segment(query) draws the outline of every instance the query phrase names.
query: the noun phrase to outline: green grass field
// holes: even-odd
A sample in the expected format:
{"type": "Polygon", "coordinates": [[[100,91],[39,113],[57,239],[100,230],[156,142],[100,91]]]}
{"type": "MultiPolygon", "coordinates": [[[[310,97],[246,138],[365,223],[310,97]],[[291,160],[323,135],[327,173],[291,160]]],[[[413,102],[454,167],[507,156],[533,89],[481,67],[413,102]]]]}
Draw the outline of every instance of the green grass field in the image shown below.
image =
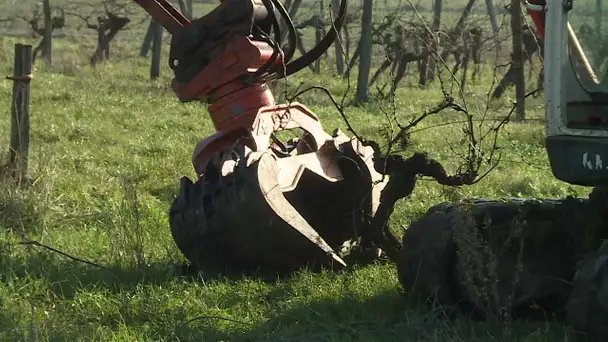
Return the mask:
{"type": "MultiPolygon", "coordinates": [[[[548,318],[540,322],[515,322],[499,328],[465,318],[447,322],[439,309],[408,307],[406,290],[399,285],[394,264],[354,266],[344,272],[315,274],[304,270],[290,278],[270,283],[253,278],[225,278],[205,273],[196,278],[181,276],[180,266],[184,261],[171,238],[168,223],[168,209],[178,189],[181,175],[194,176],[190,160],[195,143],[214,131],[203,105],[179,103],[169,88],[170,72],[163,64],[161,79],[149,81],[149,59],[138,58],[138,45],[123,39],[113,46],[113,60],[94,69],[86,65],[94,43],[82,37],[54,41],[54,65],[49,69],[37,63],[32,84],[30,174],[36,180],[31,187],[19,190],[4,180],[0,183],[0,341],[70,341],[81,340],[126,341],[249,341],[563,341],[571,339],[567,327],[548,318]],[[25,239],[32,239],[78,257],[106,266],[102,268],[72,260],[39,247],[18,244],[25,239]]],[[[543,98],[527,100],[527,121],[508,124],[499,137],[501,163],[487,178],[474,186],[459,188],[447,187],[422,179],[410,197],[399,203],[392,218],[394,230],[401,234],[408,223],[434,204],[468,198],[548,197],[585,196],[588,190],[558,181],[552,176],[544,149],[543,98]]],[[[459,161],[453,146],[461,145],[462,117],[448,111],[428,120],[412,132],[412,142],[406,153],[425,151],[454,170],[459,161]]],[[[442,96],[437,82],[425,90],[415,87],[410,79],[398,90],[395,116],[404,121],[435,105],[442,96]]],[[[347,115],[361,136],[380,140],[386,120],[379,103],[347,110],[347,115]]],[[[327,131],[346,126],[328,100],[320,94],[307,94],[298,99],[319,114],[327,131]]],[[[488,68],[479,82],[470,81],[466,96],[468,109],[479,119],[484,113],[492,76],[488,68]]],[[[328,86],[338,98],[348,89],[347,83],[324,71],[320,77],[306,70],[289,80],[292,88],[300,84],[328,86]]],[[[0,121],[0,151],[9,151],[11,83],[0,81],[0,98],[4,114],[0,121]]],[[[25,38],[0,38],[0,72],[11,75],[14,43],[36,43],[25,38]]],[[[511,108],[508,98],[492,103],[488,120],[504,118],[511,108]]]]}

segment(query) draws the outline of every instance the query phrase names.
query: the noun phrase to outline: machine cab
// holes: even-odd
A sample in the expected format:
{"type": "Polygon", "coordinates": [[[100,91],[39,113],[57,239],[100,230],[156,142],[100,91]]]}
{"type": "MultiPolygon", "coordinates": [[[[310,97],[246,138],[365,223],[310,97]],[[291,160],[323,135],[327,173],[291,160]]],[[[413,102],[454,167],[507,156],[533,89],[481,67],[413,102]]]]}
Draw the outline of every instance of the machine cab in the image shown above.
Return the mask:
{"type": "Polygon", "coordinates": [[[544,39],[544,94],[546,106],[546,146],[553,174],[559,179],[572,184],[591,186],[608,185],[608,13],[604,14],[606,5],[603,0],[537,0],[526,3],[528,11],[540,34],[544,39]]]}

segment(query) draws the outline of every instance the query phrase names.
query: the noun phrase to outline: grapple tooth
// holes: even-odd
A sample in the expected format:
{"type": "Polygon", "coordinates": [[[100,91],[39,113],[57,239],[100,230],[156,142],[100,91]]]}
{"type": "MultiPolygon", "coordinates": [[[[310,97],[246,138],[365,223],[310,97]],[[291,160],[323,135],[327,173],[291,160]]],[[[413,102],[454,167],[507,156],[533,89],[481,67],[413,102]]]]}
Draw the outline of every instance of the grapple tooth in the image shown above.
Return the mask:
{"type": "Polygon", "coordinates": [[[278,218],[284,221],[285,225],[295,230],[330,256],[342,266],[346,266],[346,264],[334,251],[320,235],[310,225],[288,201],[284,196],[278,184],[278,175],[276,167],[275,160],[270,153],[266,153],[258,160],[258,169],[257,173],[260,190],[264,199],[278,218]]]}

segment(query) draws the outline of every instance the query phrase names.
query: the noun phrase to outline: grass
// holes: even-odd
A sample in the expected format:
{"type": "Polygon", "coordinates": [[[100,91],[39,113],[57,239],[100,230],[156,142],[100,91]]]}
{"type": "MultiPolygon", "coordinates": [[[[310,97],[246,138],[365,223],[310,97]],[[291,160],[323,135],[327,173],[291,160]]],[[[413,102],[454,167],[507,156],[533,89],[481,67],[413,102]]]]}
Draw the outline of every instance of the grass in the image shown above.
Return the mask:
{"type": "MultiPolygon", "coordinates": [[[[183,261],[170,236],[167,213],[182,174],[193,177],[190,159],[194,144],[214,130],[202,105],[179,103],[168,88],[170,76],[166,67],[159,81],[149,81],[149,60],[137,58],[137,46],[121,43],[112,48],[115,60],[92,69],[85,65],[91,42],[75,39],[56,40],[53,68],[36,65],[31,102],[31,175],[37,180],[31,188],[17,189],[2,181],[0,199],[0,341],[90,340],[127,341],[161,340],[184,341],[230,340],[421,341],[554,341],[566,339],[567,330],[560,322],[513,323],[507,337],[504,330],[465,318],[450,322],[436,318],[436,312],[406,306],[407,291],[399,285],[394,264],[382,264],[352,268],[345,272],[314,274],[304,270],[290,278],[269,283],[253,278],[224,278],[203,274],[196,279],[181,276],[179,265],[183,261]],[[43,249],[18,244],[24,238],[31,238],[78,257],[105,265],[105,269],[79,263],[43,249]]],[[[412,196],[399,204],[392,218],[394,229],[398,231],[434,204],[466,198],[545,197],[584,196],[587,190],[560,182],[552,176],[545,152],[542,99],[528,100],[528,122],[508,124],[499,141],[503,154],[501,165],[482,182],[471,187],[455,188],[440,186],[430,181],[420,181],[412,196]]],[[[454,170],[459,160],[452,148],[460,143],[462,123],[422,129],[460,118],[448,112],[426,121],[412,137],[410,151],[427,151],[454,170]]],[[[434,105],[441,96],[437,85],[426,91],[405,83],[398,93],[396,114],[402,121],[434,105]]],[[[377,103],[363,108],[349,108],[347,113],[358,132],[367,137],[379,139],[385,121],[377,103]]],[[[320,116],[326,130],[346,127],[328,101],[318,94],[306,94],[300,99],[320,116]]],[[[291,79],[291,84],[326,85],[339,95],[348,85],[327,73],[323,77],[305,71],[291,79]]],[[[0,94],[6,113],[0,124],[0,146],[8,147],[11,82],[0,82],[0,94]]],[[[481,114],[490,78],[487,70],[483,81],[470,82],[469,109],[481,114]]],[[[18,40],[0,37],[0,71],[7,75],[12,72],[12,46],[18,40]]],[[[506,99],[493,104],[491,115],[501,117],[511,109],[506,99]]]]}

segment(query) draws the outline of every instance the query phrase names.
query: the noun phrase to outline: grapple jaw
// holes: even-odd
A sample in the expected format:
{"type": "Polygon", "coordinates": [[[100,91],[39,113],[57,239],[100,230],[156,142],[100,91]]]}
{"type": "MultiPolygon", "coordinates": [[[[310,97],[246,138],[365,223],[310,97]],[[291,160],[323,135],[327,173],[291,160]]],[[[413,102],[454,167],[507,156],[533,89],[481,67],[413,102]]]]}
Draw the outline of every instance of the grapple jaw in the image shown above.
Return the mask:
{"type": "MultiPolygon", "coordinates": [[[[328,136],[321,148],[292,156],[281,157],[270,149],[255,151],[245,146],[218,151],[205,166],[205,171],[195,184],[185,177],[181,180],[180,192],[171,209],[170,217],[171,231],[178,247],[190,262],[199,267],[213,266],[233,269],[261,270],[287,273],[306,266],[312,269],[328,268],[339,269],[346,266],[343,256],[347,250],[346,246],[358,245],[365,248],[365,236],[369,234],[371,220],[378,205],[379,194],[385,183],[382,176],[375,171],[372,165],[373,150],[337,132],[333,137],[328,136]],[[317,164],[335,172],[320,174],[323,170],[314,169],[317,164]]],[[[378,251],[367,243],[368,250],[378,251]]]]}

